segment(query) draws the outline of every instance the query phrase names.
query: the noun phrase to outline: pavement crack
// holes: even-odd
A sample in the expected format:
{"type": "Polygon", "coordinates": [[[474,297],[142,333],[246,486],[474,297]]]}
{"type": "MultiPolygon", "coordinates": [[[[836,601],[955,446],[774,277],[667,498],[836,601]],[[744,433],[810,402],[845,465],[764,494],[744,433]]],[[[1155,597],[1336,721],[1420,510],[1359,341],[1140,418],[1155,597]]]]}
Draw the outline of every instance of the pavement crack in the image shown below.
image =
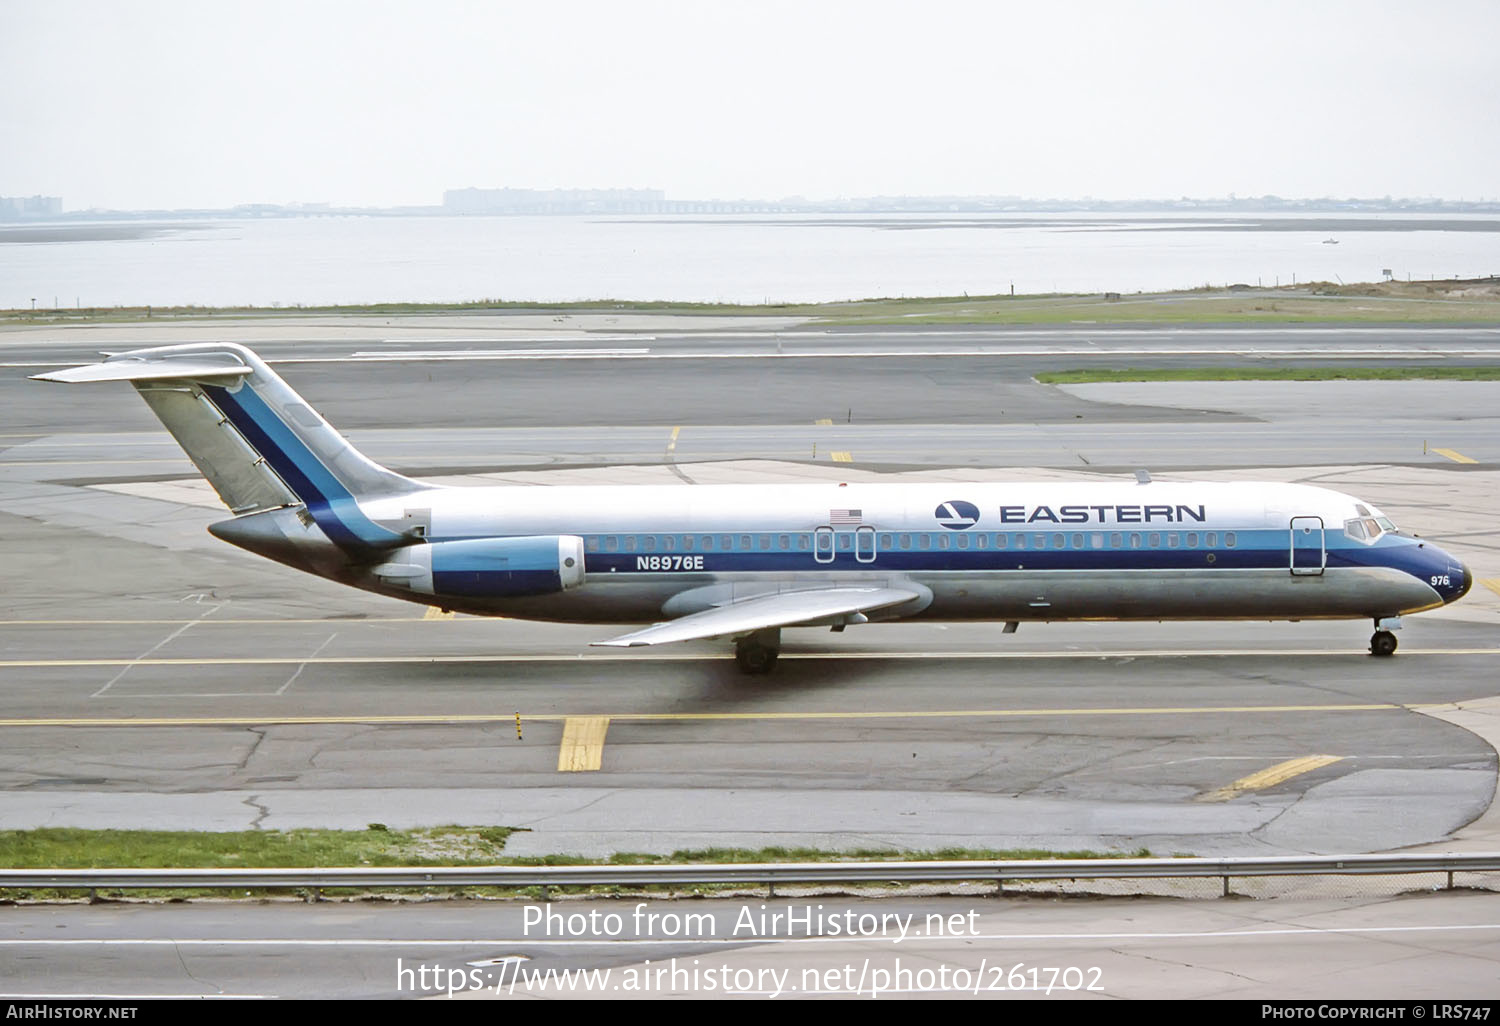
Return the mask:
{"type": "Polygon", "coordinates": [[[268,732],[265,728],[249,727],[249,731],[255,736],[255,740],[243,757],[236,768],[242,772],[248,771],[248,764],[255,755],[261,745],[265,740],[268,732]]]}
{"type": "Polygon", "coordinates": [[[270,812],[269,808],[259,800],[259,794],[247,796],[242,803],[257,811],[256,817],[251,822],[250,829],[260,830],[263,820],[269,816],[270,812]]]}
{"type": "Polygon", "coordinates": [[[181,950],[180,945],[173,943],[173,950],[176,955],[182,970],[186,976],[201,987],[210,988],[216,993],[224,994],[223,988],[215,984],[197,977],[187,966],[181,950]]]}
{"type": "Polygon", "coordinates": [[[1209,966],[1182,960],[1157,957],[1140,951],[1111,947],[1110,951],[1124,958],[1138,958],[1158,964],[1217,973],[1255,984],[1263,984],[1264,980],[1218,966],[1209,966]]]}

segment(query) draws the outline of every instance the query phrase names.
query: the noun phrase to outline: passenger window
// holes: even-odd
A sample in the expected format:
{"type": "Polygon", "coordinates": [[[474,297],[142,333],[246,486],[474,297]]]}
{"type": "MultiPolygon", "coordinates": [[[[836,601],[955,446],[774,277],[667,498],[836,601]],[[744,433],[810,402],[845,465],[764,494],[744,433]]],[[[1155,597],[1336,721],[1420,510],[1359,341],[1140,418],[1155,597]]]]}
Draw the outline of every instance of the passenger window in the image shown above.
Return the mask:
{"type": "Polygon", "coordinates": [[[931,546],[931,537],[925,533],[918,536],[918,545],[921,550],[928,550],[931,546]]]}
{"type": "Polygon", "coordinates": [[[1113,549],[1121,548],[1123,539],[1121,533],[1111,533],[1110,538],[1110,547],[1113,549]]]}
{"type": "Polygon", "coordinates": [[[644,539],[644,547],[645,551],[655,551],[657,544],[657,540],[655,536],[646,536],[644,539]]]}
{"type": "Polygon", "coordinates": [[[802,551],[807,551],[810,547],[810,539],[806,534],[796,536],[798,539],[798,548],[802,551]]]}
{"type": "Polygon", "coordinates": [[[965,535],[959,535],[957,539],[957,547],[961,550],[967,550],[969,547],[969,536],[965,535]]]}
{"type": "Polygon", "coordinates": [[[1237,541],[1235,532],[1225,532],[1225,545],[1230,548],[1236,547],[1237,541]]]}
{"type": "Polygon", "coordinates": [[[1199,537],[1196,532],[1190,532],[1186,535],[1187,543],[1187,547],[1192,548],[1198,548],[1199,537]]]}
{"type": "Polygon", "coordinates": [[[1149,536],[1149,547],[1154,549],[1161,547],[1161,537],[1159,533],[1151,533],[1149,536]]]}
{"type": "Polygon", "coordinates": [[[752,537],[749,534],[740,536],[740,548],[744,551],[753,551],[752,537]]]}
{"type": "Polygon", "coordinates": [[[714,540],[712,536],[704,535],[701,539],[701,548],[705,551],[712,551],[714,547],[714,540]]]}
{"type": "Polygon", "coordinates": [[[912,539],[910,534],[903,533],[900,537],[900,547],[904,550],[909,550],[911,547],[911,543],[912,539]]]}
{"type": "Polygon", "coordinates": [[[945,550],[949,549],[951,543],[950,536],[946,535],[941,535],[939,538],[938,547],[945,550]]]}
{"type": "Polygon", "coordinates": [[[599,539],[596,537],[590,537],[586,539],[586,551],[591,552],[599,552],[599,539]]]}
{"type": "Polygon", "coordinates": [[[1217,534],[1214,532],[1208,532],[1205,537],[1205,546],[1211,548],[1216,547],[1217,543],[1217,534]]]}
{"type": "Polygon", "coordinates": [[[683,546],[686,551],[692,551],[695,546],[695,537],[688,535],[683,537],[683,546]]]}
{"type": "Polygon", "coordinates": [[[1132,533],[1130,536],[1130,547],[1133,549],[1138,549],[1142,548],[1142,536],[1138,533],[1132,533]]]}
{"type": "Polygon", "coordinates": [[[848,533],[838,534],[838,549],[841,551],[849,551],[851,548],[851,537],[848,533]]]}
{"type": "Polygon", "coordinates": [[[1043,534],[1038,534],[1030,537],[1033,549],[1041,549],[1045,548],[1046,540],[1046,536],[1043,534]]]}
{"type": "Polygon", "coordinates": [[[759,547],[761,551],[768,551],[771,547],[770,535],[761,535],[759,538],[759,547]]]}
{"type": "Polygon", "coordinates": [[[605,540],[605,551],[612,552],[618,551],[619,545],[619,539],[615,536],[608,536],[605,540]]]}
{"type": "Polygon", "coordinates": [[[1072,537],[1072,547],[1080,550],[1084,548],[1084,536],[1079,533],[1075,533],[1072,537]]]}
{"type": "Polygon", "coordinates": [[[663,547],[665,551],[674,551],[676,548],[676,536],[665,536],[663,540],[663,547]]]}
{"type": "Polygon", "coordinates": [[[1054,548],[1064,548],[1066,544],[1065,536],[1061,534],[1054,534],[1052,544],[1054,548]]]}
{"type": "Polygon", "coordinates": [[[778,539],[779,548],[782,550],[790,550],[790,537],[787,535],[780,535],[778,539]]]}
{"type": "Polygon", "coordinates": [[[625,536],[625,551],[635,551],[637,547],[637,538],[634,536],[625,536]]]}
{"type": "Polygon", "coordinates": [[[890,550],[893,546],[893,536],[890,534],[882,534],[880,537],[880,547],[885,550],[890,550]]]}
{"type": "Polygon", "coordinates": [[[1178,548],[1180,543],[1180,538],[1179,534],[1175,532],[1171,532],[1166,535],[1168,548],[1178,548]]]}
{"type": "Polygon", "coordinates": [[[1016,537],[1016,548],[1024,550],[1026,547],[1026,540],[1027,536],[1023,534],[1018,534],[1016,537]]]}

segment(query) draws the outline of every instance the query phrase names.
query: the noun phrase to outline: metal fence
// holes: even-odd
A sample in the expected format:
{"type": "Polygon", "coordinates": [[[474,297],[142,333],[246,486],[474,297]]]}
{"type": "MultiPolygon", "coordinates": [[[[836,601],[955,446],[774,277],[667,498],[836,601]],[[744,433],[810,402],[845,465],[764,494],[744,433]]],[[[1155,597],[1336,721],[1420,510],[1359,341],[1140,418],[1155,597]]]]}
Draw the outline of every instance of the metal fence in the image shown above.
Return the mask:
{"type": "Polygon", "coordinates": [[[723,864],[209,869],[0,869],[0,890],[256,889],[351,888],[362,890],[481,887],[507,889],[595,888],[600,887],[651,888],[700,885],[763,886],[774,896],[777,886],[904,885],[945,882],[990,885],[1002,893],[1007,885],[1046,881],[1189,879],[1222,881],[1222,893],[1229,894],[1234,878],[1407,876],[1436,873],[1452,889],[1456,876],[1500,872],[1500,853],[1200,858],[1148,858],[1004,861],[846,862],[723,864]]]}

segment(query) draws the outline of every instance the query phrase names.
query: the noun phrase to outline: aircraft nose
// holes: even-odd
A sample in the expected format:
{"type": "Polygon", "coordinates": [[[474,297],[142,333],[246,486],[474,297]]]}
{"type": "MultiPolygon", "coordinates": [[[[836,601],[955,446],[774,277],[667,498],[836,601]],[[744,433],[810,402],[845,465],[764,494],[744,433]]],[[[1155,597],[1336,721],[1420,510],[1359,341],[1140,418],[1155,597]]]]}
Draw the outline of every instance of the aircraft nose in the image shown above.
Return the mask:
{"type": "Polygon", "coordinates": [[[1471,570],[1466,565],[1460,564],[1463,574],[1463,580],[1462,585],[1447,601],[1452,602],[1461,598],[1467,594],[1471,588],[1473,583],[1473,575],[1471,570]]]}

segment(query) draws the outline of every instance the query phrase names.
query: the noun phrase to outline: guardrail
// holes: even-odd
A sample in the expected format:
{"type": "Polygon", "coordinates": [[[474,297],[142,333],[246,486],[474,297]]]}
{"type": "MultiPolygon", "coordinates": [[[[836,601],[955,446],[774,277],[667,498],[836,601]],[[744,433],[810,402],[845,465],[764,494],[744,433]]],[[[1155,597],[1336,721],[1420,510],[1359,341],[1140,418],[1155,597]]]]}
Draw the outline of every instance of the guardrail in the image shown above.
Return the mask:
{"type": "Polygon", "coordinates": [[[1002,891],[1006,880],[1221,878],[1226,895],[1234,877],[1392,875],[1445,872],[1451,889],[1455,872],[1500,872],[1500,853],[1203,858],[1150,858],[1000,861],[853,862],[649,865],[200,869],[0,869],[0,889],[205,889],[494,887],[498,888],[718,884],[765,885],[774,897],[776,884],[919,883],[942,881],[994,882],[1002,891]]]}

